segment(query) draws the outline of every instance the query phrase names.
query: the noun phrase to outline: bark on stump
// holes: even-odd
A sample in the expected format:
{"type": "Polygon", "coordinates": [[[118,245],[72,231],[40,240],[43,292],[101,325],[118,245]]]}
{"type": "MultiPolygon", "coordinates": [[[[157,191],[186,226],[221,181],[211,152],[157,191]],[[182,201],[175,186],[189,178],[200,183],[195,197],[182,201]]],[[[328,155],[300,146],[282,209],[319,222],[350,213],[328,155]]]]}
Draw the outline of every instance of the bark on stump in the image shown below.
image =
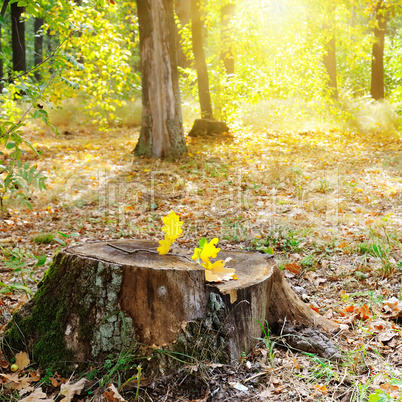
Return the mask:
{"type": "Polygon", "coordinates": [[[188,135],[191,137],[207,136],[216,135],[220,135],[229,132],[229,129],[225,122],[205,118],[203,119],[196,119],[193,124],[193,126],[188,135]]]}
{"type": "Polygon", "coordinates": [[[8,346],[9,351],[28,350],[41,366],[54,367],[61,362],[83,362],[103,360],[106,356],[143,345],[165,349],[205,360],[227,362],[240,358],[243,351],[248,353],[262,336],[261,324],[268,322],[270,328],[288,328],[294,339],[298,339],[296,330],[308,328],[313,331],[312,344],[298,345],[328,358],[339,358],[339,354],[324,333],[335,329],[337,325],[320,316],[303,303],[293,292],[273,260],[256,253],[225,251],[219,253],[219,259],[232,258],[228,266],[235,268],[239,279],[217,284],[206,284],[204,278],[204,269],[184,256],[178,254],[161,256],[148,250],[156,251],[157,243],[143,240],[117,240],[117,241],[89,243],[68,248],[59,253],[43,279],[35,296],[15,315],[6,332],[3,347],[8,346]],[[320,340],[316,340],[317,326],[320,340]]]}

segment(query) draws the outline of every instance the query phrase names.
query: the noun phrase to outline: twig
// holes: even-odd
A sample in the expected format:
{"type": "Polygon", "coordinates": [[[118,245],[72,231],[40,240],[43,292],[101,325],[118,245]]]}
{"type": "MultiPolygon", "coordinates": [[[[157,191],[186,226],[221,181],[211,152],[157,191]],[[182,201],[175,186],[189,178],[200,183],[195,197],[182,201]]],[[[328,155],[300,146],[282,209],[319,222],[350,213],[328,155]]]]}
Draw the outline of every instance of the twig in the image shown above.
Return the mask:
{"type": "MultiPolygon", "coordinates": [[[[22,122],[25,117],[29,112],[32,109],[33,105],[36,102],[32,102],[31,104],[25,112],[21,117],[18,122],[11,127],[6,133],[0,136],[0,138],[7,136],[13,130],[22,122]]],[[[42,89],[40,92],[39,96],[35,99],[39,99],[42,95],[44,91],[48,86],[53,79],[57,71],[57,70],[53,72],[50,78],[46,84],[42,89]]]]}
{"type": "Polygon", "coordinates": [[[293,362],[290,362],[282,366],[275,369],[270,369],[270,368],[263,372],[258,373],[254,375],[243,381],[243,383],[245,383],[254,379],[260,376],[266,375],[280,370],[290,365],[293,362]]]}
{"type": "MultiPolygon", "coordinates": [[[[127,250],[117,246],[110,243],[107,243],[107,245],[120,251],[124,252],[128,254],[133,254],[139,252],[147,252],[159,255],[159,252],[158,252],[154,250],[147,249],[143,249],[127,250]]],[[[180,257],[178,258],[183,258],[189,261],[189,262],[193,262],[191,259],[186,256],[180,254],[170,253],[165,255],[180,257]]]]}
{"type": "Polygon", "coordinates": [[[14,77],[12,76],[8,77],[10,81],[11,80],[14,80],[22,77],[34,71],[49,60],[50,59],[54,57],[55,55],[67,40],[72,36],[75,31],[71,31],[70,33],[58,46],[50,55],[29,70],[18,75],[14,77]]]}

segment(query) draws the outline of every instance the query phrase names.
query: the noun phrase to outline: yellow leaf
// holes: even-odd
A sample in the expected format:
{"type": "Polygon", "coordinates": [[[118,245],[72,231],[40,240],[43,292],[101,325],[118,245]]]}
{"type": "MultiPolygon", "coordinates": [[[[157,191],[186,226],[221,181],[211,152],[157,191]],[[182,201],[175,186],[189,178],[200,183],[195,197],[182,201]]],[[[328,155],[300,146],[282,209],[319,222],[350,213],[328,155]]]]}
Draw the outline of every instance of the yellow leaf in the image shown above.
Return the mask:
{"type": "Polygon", "coordinates": [[[222,260],[218,260],[212,264],[211,268],[205,270],[205,277],[207,282],[221,282],[233,279],[237,279],[236,275],[235,274],[236,270],[234,269],[229,268],[225,268],[225,261],[222,260]]]}
{"type": "Polygon", "coordinates": [[[205,263],[209,262],[209,258],[216,258],[217,254],[220,250],[221,249],[214,246],[218,243],[219,239],[217,238],[213,238],[209,243],[205,244],[200,253],[199,258],[205,263]]]}
{"type": "Polygon", "coordinates": [[[179,216],[174,213],[176,212],[171,211],[167,217],[163,217],[162,219],[165,225],[165,226],[162,227],[162,230],[168,237],[176,239],[181,235],[183,231],[182,232],[181,226],[183,225],[183,221],[179,221],[179,216]]]}
{"type": "Polygon", "coordinates": [[[164,240],[161,240],[159,241],[160,247],[157,248],[157,252],[158,251],[160,255],[164,255],[168,253],[173,242],[172,239],[166,236],[164,240]]]}
{"type": "Polygon", "coordinates": [[[160,255],[164,255],[168,253],[170,249],[170,247],[178,237],[180,237],[183,231],[182,232],[181,226],[183,225],[183,221],[179,221],[179,217],[172,210],[167,217],[163,217],[162,219],[165,225],[162,227],[162,231],[166,234],[164,240],[159,241],[160,247],[156,248],[160,255]]]}

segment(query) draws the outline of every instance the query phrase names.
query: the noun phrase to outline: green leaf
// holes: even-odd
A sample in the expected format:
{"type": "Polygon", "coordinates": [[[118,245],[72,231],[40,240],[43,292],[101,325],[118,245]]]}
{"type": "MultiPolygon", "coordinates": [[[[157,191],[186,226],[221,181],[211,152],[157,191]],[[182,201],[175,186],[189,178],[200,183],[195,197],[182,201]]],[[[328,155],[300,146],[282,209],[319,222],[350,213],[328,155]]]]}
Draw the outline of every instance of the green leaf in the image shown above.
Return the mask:
{"type": "Polygon", "coordinates": [[[35,265],[36,267],[43,266],[46,262],[47,259],[46,254],[42,254],[44,255],[36,256],[35,256],[37,259],[37,263],[35,265]]]}
{"type": "Polygon", "coordinates": [[[15,148],[16,144],[13,142],[8,142],[6,146],[7,149],[10,149],[15,148]]]}

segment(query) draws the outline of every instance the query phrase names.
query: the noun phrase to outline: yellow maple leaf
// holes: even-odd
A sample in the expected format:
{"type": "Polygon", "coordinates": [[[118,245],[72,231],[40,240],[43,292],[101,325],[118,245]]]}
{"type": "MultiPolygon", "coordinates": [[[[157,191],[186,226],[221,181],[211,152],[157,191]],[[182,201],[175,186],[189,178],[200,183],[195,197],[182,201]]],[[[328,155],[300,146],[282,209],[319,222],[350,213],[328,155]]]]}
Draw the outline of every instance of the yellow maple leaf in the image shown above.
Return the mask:
{"type": "Polygon", "coordinates": [[[162,230],[165,234],[165,239],[159,241],[160,247],[156,248],[160,255],[164,255],[168,253],[171,246],[177,238],[181,236],[183,231],[181,228],[183,222],[179,220],[179,216],[174,213],[176,212],[170,211],[169,215],[162,218],[165,225],[162,228],[162,230]]]}
{"type": "Polygon", "coordinates": [[[183,225],[183,221],[179,221],[179,216],[174,213],[176,212],[170,211],[169,215],[167,217],[163,217],[162,219],[165,225],[165,226],[162,227],[162,230],[168,237],[176,239],[181,236],[182,232],[181,226],[183,225]]]}
{"type": "Polygon", "coordinates": [[[168,253],[173,242],[172,242],[170,237],[169,239],[166,235],[165,239],[159,241],[160,247],[157,248],[157,252],[158,251],[160,255],[164,255],[168,253]]]}
{"type": "Polygon", "coordinates": [[[208,243],[207,244],[206,240],[201,248],[195,248],[193,257],[191,259],[196,260],[201,259],[206,265],[209,261],[209,258],[216,258],[218,253],[221,249],[215,247],[219,240],[218,238],[214,238],[208,243]]]}
{"type": "MultiPolygon", "coordinates": [[[[235,274],[236,270],[231,268],[225,268],[225,261],[219,260],[211,264],[210,268],[205,269],[205,277],[207,282],[221,282],[238,278],[235,274]]],[[[204,267],[205,268],[204,264],[202,264],[204,267]]]]}

